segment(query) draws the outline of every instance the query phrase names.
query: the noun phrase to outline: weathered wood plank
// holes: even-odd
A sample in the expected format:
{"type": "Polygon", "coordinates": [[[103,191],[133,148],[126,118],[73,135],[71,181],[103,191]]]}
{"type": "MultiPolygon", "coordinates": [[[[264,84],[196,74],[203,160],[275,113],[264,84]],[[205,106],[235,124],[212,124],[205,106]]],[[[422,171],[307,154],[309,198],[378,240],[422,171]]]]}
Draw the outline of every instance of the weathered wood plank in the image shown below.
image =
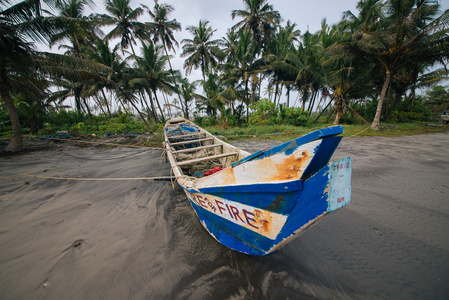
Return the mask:
{"type": "Polygon", "coordinates": [[[213,145],[198,146],[200,147],[189,148],[176,151],[172,151],[172,153],[176,154],[177,153],[192,152],[203,149],[213,148],[215,147],[219,147],[224,146],[221,144],[211,144],[213,145]]]}
{"type": "Polygon", "coordinates": [[[197,132],[192,134],[186,135],[180,135],[168,136],[169,139],[173,139],[182,138],[195,136],[204,135],[206,134],[203,132],[197,132]]]}
{"type": "Polygon", "coordinates": [[[170,143],[170,146],[182,145],[191,143],[207,141],[209,140],[213,140],[215,138],[211,137],[209,138],[200,139],[194,140],[184,141],[182,142],[170,143]]]}
{"type": "Polygon", "coordinates": [[[237,152],[231,152],[227,153],[219,154],[217,155],[204,157],[195,159],[178,162],[177,163],[178,166],[182,166],[192,164],[199,162],[216,159],[234,155],[236,155],[239,153],[237,152]]]}

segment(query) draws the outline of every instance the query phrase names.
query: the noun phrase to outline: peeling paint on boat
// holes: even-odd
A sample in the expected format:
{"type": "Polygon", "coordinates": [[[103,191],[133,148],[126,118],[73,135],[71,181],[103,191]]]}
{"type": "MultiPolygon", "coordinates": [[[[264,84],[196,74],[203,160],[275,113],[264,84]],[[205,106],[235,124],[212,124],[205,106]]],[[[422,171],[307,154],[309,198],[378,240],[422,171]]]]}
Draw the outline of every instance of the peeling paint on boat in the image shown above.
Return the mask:
{"type": "MultiPolygon", "coordinates": [[[[351,162],[349,157],[329,164],[330,157],[341,140],[342,126],[336,126],[319,130],[280,145],[251,154],[236,148],[214,137],[213,143],[222,145],[222,152],[214,154],[217,159],[229,154],[234,156],[234,161],[230,163],[226,157],[226,168],[207,177],[195,178],[184,176],[173,155],[177,151],[172,149],[168,138],[165,139],[167,155],[178,182],[184,190],[202,225],[218,241],[229,248],[251,255],[267,255],[277,250],[298,236],[328,213],[349,204],[351,200],[351,162]]],[[[207,138],[213,137],[210,133],[198,127],[198,132],[207,138]]],[[[179,117],[176,123],[195,124],[179,117]]],[[[194,159],[190,163],[200,161],[194,159]]]]}
{"type": "Polygon", "coordinates": [[[185,191],[190,201],[195,205],[231,222],[264,236],[270,239],[274,240],[282,229],[286,221],[287,217],[284,215],[275,213],[252,206],[239,203],[215,196],[201,193],[192,193],[185,191]]]}

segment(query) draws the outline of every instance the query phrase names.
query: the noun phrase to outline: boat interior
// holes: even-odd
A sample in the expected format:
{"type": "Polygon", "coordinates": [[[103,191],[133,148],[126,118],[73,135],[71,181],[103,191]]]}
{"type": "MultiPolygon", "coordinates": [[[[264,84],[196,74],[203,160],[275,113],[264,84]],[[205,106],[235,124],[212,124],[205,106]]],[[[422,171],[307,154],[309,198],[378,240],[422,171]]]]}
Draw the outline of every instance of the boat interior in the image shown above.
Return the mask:
{"type": "Polygon", "coordinates": [[[168,121],[165,126],[165,142],[168,147],[167,151],[171,153],[178,167],[180,167],[185,175],[197,177],[201,177],[206,173],[214,168],[219,167],[216,171],[223,169],[229,166],[233,163],[246,156],[247,153],[219,140],[206,131],[187,120],[183,118],[175,118],[168,121]]]}

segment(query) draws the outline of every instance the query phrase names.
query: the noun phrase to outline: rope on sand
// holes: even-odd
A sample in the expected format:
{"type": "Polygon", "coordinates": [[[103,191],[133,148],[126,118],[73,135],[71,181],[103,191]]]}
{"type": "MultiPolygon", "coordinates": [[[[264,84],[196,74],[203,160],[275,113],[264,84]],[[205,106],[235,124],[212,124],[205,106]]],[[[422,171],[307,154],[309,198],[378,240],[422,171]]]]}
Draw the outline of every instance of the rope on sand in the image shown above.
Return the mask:
{"type": "MultiPolygon", "coordinates": [[[[123,144],[106,142],[96,141],[75,140],[71,139],[49,138],[48,138],[48,140],[52,140],[69,142],[80,143],[94,144],[115,146],[119,146],[131,148],[140,148],[147,149],[160,150],[164,150],[160,147],[151,147],[135,145],[123,144]]],[[[40,139],[34,138],[35,139],[39,140],[40,139]]]]}
{"type": "Polygon", "coordinates": [[[358,132],[357,133],[345,138],[346,139],[351,138],[367,130],[371,128],[369,125],[368,127],[358,132]]]}
{"type": "Polygon", "coordinates": [[[174,177],[168,176],[151,177],[131,178],[80,178],[62,177],[58,177],[44,176],[22,173],[8,170],[0,169],[0,171],[11,173],[23,176],[39,178],[52,180],[73,181],[125,181],[146,180],[163,181],[167,181],[175,179],[174,177]]]}

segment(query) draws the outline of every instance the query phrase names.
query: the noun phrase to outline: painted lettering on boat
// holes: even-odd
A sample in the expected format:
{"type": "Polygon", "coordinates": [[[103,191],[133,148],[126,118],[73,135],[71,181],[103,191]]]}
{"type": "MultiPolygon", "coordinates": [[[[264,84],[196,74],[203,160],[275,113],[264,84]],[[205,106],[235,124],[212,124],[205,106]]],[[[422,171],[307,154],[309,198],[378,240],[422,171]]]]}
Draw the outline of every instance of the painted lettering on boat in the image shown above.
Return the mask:
{"type": "Polygon", "coordinates": [[[351,162],[349,157],[330,163],[329,185],[329,211],[333,211],[350,203],[351,197],[351,187],[350,183],[351,177],[351,162]]]}
{"type": "Polygon", "coordinates": [[[343,169],[348,168],[350,167],[350,163],[348,162],[344,164],[339,164],[333,165],[333,169],[332,169],[333,171],[343,169]]]}
{"type": "Polygon", "coordinates": [[[186,192],[190,200],[195,204],[225,219],[271,239],[275,239],[286,222],[287,216],[275,213],[243,204],[217,197],[200,193],[192,193],[186,192]]]}

